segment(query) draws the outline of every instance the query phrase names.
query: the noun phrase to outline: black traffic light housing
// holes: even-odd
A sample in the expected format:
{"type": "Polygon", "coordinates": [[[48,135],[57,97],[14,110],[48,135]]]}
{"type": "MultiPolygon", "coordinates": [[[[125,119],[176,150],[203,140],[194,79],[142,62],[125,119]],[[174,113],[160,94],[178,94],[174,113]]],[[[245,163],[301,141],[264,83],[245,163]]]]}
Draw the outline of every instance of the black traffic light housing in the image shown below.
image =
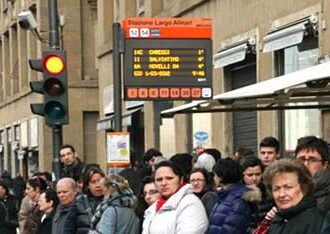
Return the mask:
{"type": "Polygon", "coordinates": [[[43,81],[36,81],[30,82],[30,85],[32,92],[40,93],[44,95],[44,103],[31,104],[31,111],[35,114],[45,116],[46,125],[50,126],[68,124],[69,117],[68,114],[68,87],[67,76],[66,55],[65,51],[59,50],[48,50],[43,52],[42,59],[34,60],[29,60],[29,63],[32,70],[40,71],[43,72],[43,81]]]}

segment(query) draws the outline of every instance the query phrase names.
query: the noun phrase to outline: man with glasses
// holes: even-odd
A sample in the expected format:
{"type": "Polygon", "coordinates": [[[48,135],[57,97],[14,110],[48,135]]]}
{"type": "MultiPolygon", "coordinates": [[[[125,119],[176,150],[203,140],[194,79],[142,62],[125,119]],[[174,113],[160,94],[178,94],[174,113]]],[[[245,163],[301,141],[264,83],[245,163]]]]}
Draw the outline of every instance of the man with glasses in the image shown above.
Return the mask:
{"type": "Polygon", "coordinates": [[[314,195],[317,199],[318,207],[324,211],[330,210],[330,171],[328,167],[329,153],[329,149],[327,143],[322,139],[315,136],[306,136],[298,139],[297,145],[295,150],[296,158],[302,161],[309,171],[313,177],[315,185],[314,195]]]}

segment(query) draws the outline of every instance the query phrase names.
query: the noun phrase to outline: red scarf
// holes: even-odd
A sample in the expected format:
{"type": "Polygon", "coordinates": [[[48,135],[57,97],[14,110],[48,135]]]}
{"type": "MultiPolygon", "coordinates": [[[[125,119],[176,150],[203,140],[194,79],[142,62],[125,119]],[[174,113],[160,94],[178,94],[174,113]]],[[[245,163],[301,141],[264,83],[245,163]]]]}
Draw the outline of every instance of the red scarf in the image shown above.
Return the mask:
{"type": "Polygon", "coordinates": [[[179,187],[175,192],[175,193],[171,195],[171,196],[166,198],[167,197],[160,197],[157,202],[156,205],[156,211],[157,213],[166,202],[169,198],[180,190],[185,184],[183,182],[179,187]]]}

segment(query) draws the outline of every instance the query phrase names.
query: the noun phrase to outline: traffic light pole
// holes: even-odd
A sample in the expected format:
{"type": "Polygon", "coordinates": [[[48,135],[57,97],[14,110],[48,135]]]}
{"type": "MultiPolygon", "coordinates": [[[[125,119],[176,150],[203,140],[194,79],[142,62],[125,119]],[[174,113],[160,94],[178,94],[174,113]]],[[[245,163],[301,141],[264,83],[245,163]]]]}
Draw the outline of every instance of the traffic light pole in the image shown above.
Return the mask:
{"type": "Polygon", "coordinates": [[[122,114],[121,93],[121,67],[120,46],[120,32],[121,28],[119,23],[114,23],[112,27],[113,27],[113,74],[114,96],[114,129],[117,133],[122,131],[122,114]]]}
{"type": "MultiPolygon", "coordinates": [[[[59,41],[58,20],[58,13],[57,0],[50,0],[48,1],[49,13],[49,47],[53,49],[59,49],[59,41]]],[[[52,163],[53,171],[55,174],[57,181],[60,177],[60,168],[59,157],[58,153],[60,148],[62,144],[62,125],[54,125],[52,126],[53,148],[53,158],[52,163]]]]}

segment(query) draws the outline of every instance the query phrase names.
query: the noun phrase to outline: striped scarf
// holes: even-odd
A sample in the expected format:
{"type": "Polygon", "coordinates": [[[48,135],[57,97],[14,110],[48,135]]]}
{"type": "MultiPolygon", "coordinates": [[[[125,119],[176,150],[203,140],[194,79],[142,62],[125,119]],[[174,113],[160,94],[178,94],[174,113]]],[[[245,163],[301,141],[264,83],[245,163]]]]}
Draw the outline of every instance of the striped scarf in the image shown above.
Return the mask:
{"type": "Polygon", "coordinates": [[[111,206],[129,207],[133,207],[134,199],[126,199],[129,197],[134,198],[133,190],[129,189],[125,189],[124,191],[120,193],[118,192],[114,192],[111,196],[106,198],[98,205],[92,218],[90,224],[91,230],[95,230],[97,224],[100,220],[104,212],[111,206]]]}

